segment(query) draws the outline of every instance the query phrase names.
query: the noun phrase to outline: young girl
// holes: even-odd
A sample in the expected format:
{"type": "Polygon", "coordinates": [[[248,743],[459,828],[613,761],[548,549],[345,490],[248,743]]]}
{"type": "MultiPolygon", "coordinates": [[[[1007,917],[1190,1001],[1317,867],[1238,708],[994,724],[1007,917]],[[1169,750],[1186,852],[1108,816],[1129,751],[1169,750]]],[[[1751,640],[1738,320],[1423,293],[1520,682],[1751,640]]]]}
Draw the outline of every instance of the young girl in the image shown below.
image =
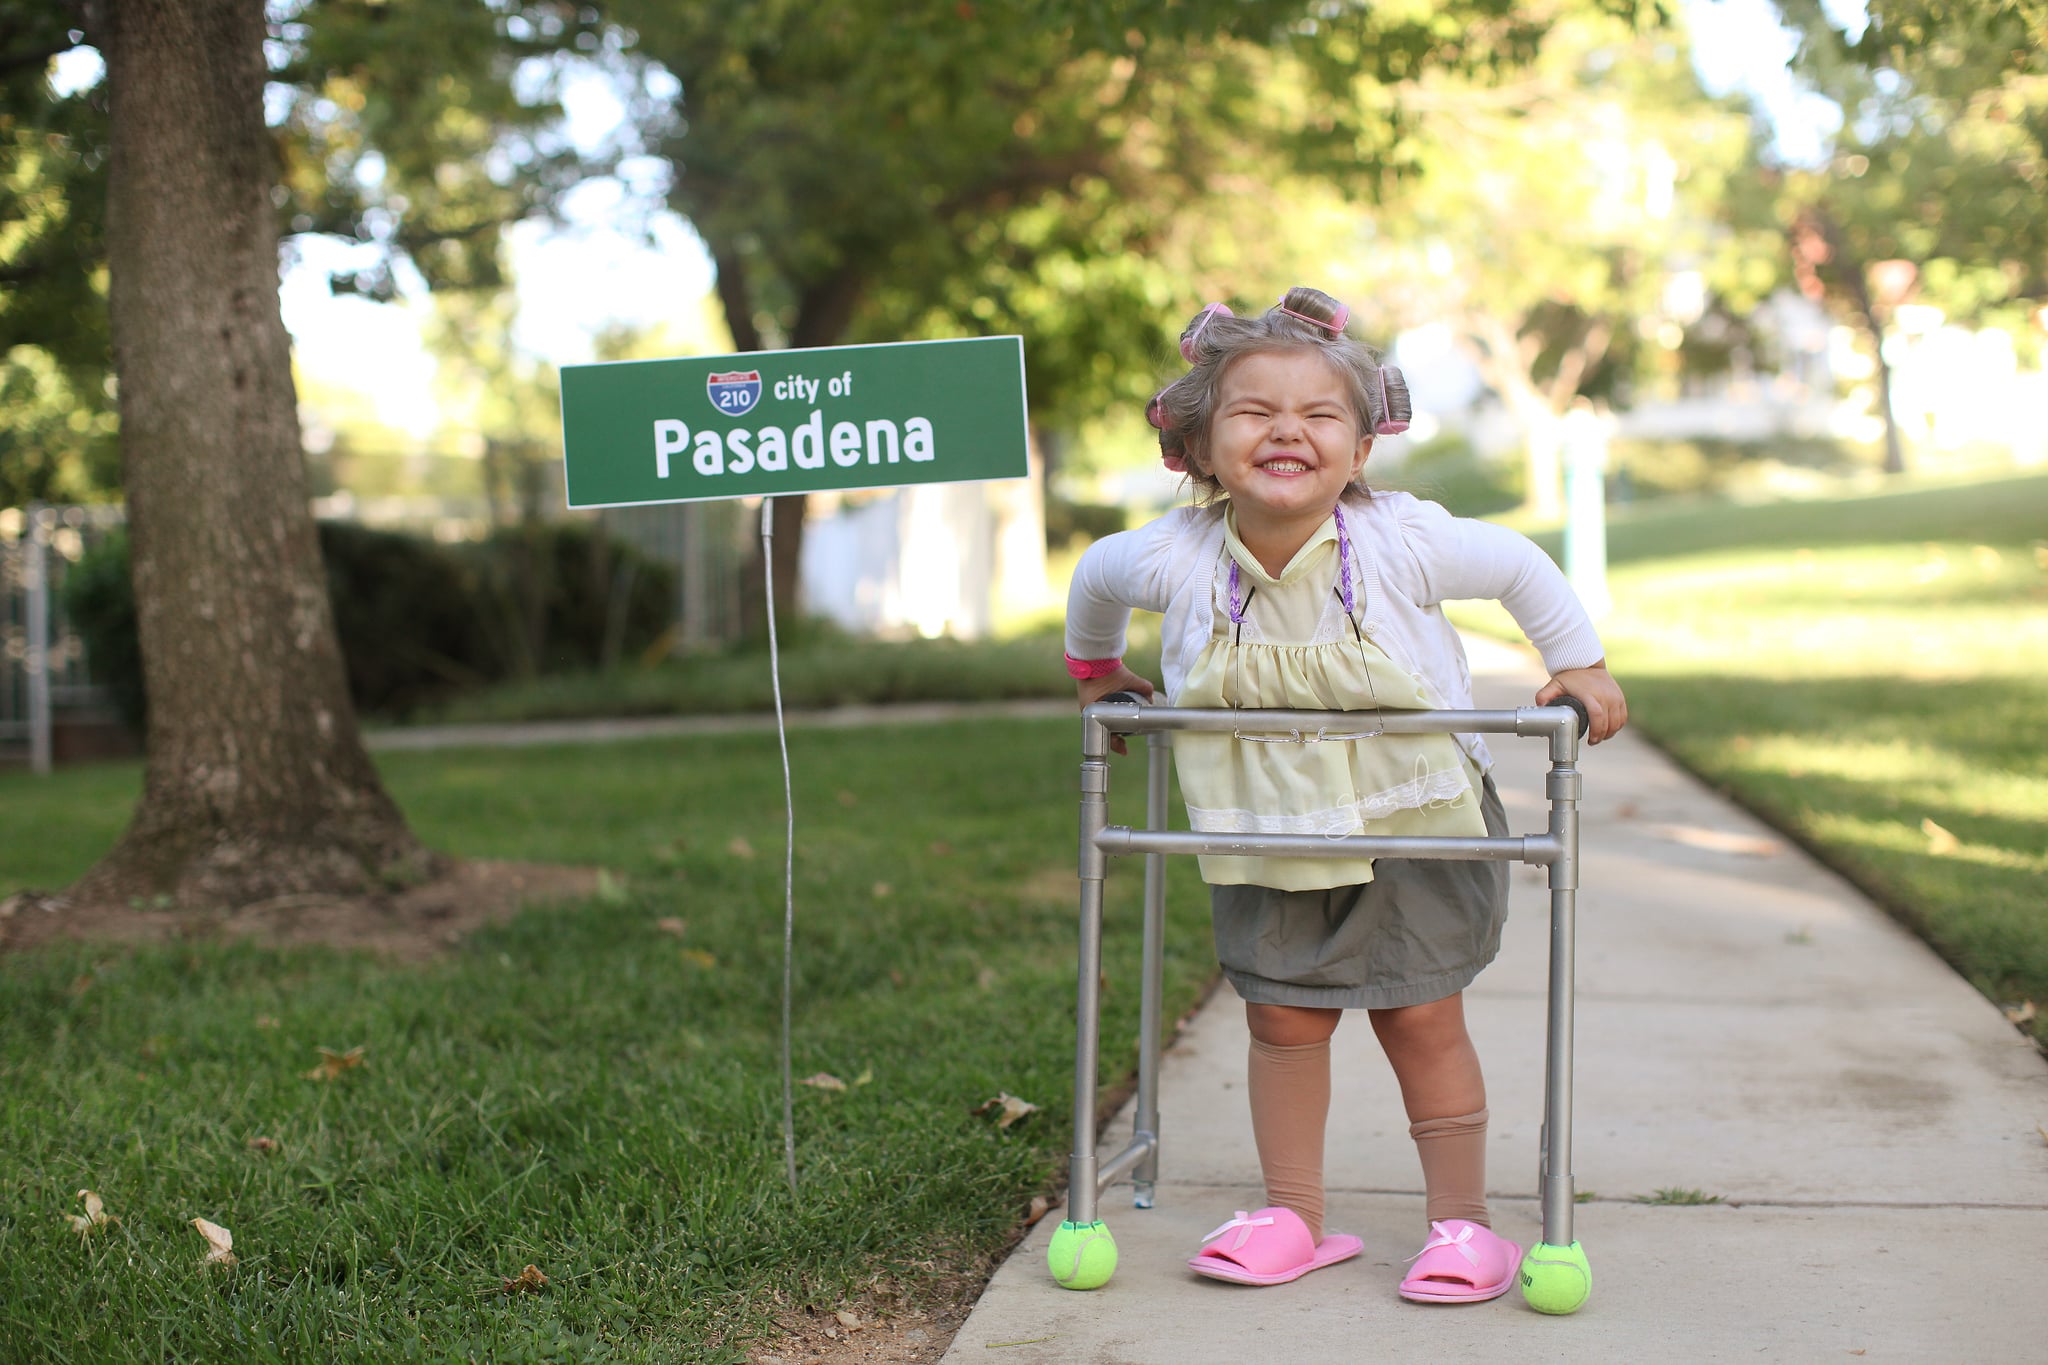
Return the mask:
{"type": "MultiPolygon", "coordinates": [[[[1498,598],[1541,652],[1551,678],[1534,696],[1539,705],[1569,693],[1587,706],[1594,744],[1622,728],[1627,710],[1591,623],[1551,560],[1521,535],[1401,493],[1370,493],[1359,480],[1376,434],[1399,433],[1410,416],[1404,384],[1343,331],[1348,310],[1324,293],[1299,287],[1261,316],[1243,319],[1211,303],[1181,336],[1190,371],[1159,394],[1148,409],[1170,468],[1184,471],[1200,491],[1197,504],[1093,545],[1072,580],[1065,649],[1083,706],[1121,689],[1151,697],[1154,687],[1120,661],[1131,607],[1163,613],[1162,669],[1169,701],[1182,706],[1324,709],[1470,708],[1471,676],[1458,638],[1437,604],[1455,598],[1498,598]]],[[[1324,1232],[1323,1151],[1331,1084],[1329,1042],[1343,1010],[1363,1008],[1396,1075],[1421,1161],[1431,1233],[1399,1289],[1404,1298],[1433,1303],[1494,1299],[1513,1283],[1521,1249],[1491,1231],[1485,1197],[1486,1100],[1480,1066],[1463,1017],[1461,991],[1495,955],[1507,905],[1504,862],[1204,857],[1218,958],[1245,1005],[1251,1036],[1247,1093],[1269,1207],[1226,1221],[1188,1264],[1199,1274],[1245,1284],[1279,1284],[1360,1253],[1358,1237],[1324,1232]]],[[[1508,835],[1486,748],[1477,735],[1376,736],[1366,715],[1354,731],[1299,742],[1254,730],[1178,736],[1175,759],[1191,822],[1197,829],[1260,833],[1508,835]]]]}

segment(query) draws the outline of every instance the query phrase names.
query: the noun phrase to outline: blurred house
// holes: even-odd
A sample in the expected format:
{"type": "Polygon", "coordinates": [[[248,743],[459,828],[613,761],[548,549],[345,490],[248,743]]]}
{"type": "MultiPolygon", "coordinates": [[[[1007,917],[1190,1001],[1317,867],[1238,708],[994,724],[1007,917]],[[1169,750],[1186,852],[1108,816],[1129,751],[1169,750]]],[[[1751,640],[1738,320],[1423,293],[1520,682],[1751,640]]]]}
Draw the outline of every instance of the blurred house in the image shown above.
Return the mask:
{"type": "Polygon", "coordinates": [[[1002,622],[1043,610],[1052,600],[1046,572],[1042,479],[1035,456],[1029,478],[982,483],[927,484],[848,494],[812,494],[802,550],[802,599],[806,611],[858,632],[970,639],[986,636],[1002,622]]]}
{"type": "MultiPolygon", "coordinates": [[[[1797,291],[1783,290],[1769,298],[1749,321],[1761,344],[1756,352],[1737,346],[1725,372],[1687,378],[1676,395],[1646,399],[1613,414],[1613,436],[1647,442],[1709,440],[1758,445],[1790,438],[1869,444],[1882,440],[1874,361],[1860,349],[1855,334],[1797,291]]],[[[1977,330],[1949,324],[1938,308],[1905,304],[1883,346],[1892,373],[1893,404],[1912,462],[1974,454],[1979,462],[2007,460],[2022,466],[2048,464],[2048,430],[2034,417],[2048,405],[2048,370],[2021,366],[2011,335],[1997,328],[1977,330]]],[[[1417,412],[1408,440],[1421,443],[1446,432],[1462,436],[1482,458],[1508,458],[1522,450],[1526,437],[1515,417],[1485,386],[1448,328],[1430,327],[1402,335],[1393,354],[1409,379],[1417,412]]]]}

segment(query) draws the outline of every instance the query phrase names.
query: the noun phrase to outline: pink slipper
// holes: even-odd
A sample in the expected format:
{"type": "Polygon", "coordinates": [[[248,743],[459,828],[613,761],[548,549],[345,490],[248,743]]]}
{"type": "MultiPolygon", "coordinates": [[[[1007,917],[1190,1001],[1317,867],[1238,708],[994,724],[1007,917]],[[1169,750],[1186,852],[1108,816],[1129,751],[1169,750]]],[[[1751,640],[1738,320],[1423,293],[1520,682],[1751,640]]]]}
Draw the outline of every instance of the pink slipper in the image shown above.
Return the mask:
{"type": "Polygon", "coordinates": [[[1276,1205],[1249,1214],[1243,1211],[1204,1238],[1204,1249],[1187,1263],[1193,1271],[1207,1277],[1251,1285],[1271,1285],[1289,1282],[1309,1272],[1356,1256],[1363,1250],[1360,1238],[1343,1234],[1329,1234],[1319,1243],[1312,1243],[1307,1225],[1296,1212],[1276,1205]]]}
{"type": "Polygon", "coordinates": [[[1431,1223],[1432,1237],[1413,1260],[1413,1268],[1399,1286],[1400,1296],[1411,1301],[1433,1303],[1483,1302],[1503,1295],[1514,1283],[1521,1255],[1520,1247],[1481,1225],[1461,1218],[1431,1223]]]}

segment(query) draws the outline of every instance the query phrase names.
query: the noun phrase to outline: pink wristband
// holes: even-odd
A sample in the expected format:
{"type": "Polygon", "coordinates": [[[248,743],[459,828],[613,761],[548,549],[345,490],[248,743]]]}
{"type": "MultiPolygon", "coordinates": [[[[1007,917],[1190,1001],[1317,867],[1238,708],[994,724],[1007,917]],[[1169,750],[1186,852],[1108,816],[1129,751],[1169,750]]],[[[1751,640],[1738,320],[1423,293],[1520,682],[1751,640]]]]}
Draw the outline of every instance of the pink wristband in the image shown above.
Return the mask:
{"type": "Polygon", "coordinates": [[[1079,660],[1070,655],[1065,655],[1066,668],[1070,676],[1078,680],[1092,679],[1112,675],[1122,667],[1121,657],[1101,660],[1079,660]]]}

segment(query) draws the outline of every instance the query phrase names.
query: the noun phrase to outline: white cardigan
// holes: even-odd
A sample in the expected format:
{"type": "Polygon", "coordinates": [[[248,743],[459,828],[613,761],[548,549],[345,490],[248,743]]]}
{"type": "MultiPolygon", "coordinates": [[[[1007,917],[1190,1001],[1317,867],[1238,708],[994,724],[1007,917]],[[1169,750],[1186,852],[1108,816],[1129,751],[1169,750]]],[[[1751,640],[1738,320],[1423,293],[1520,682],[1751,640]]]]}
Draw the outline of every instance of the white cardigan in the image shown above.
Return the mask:
{"type": "MultiPolygon", "coordinates": [[[[1437,604],[1454,599],[1499,600],[1539,651],[1550,673],[1597,664],[1605,655],[1596,630],[1560,570],[1535,544],[1515,531],[1479,520],[1454,517],[1443,507],[1402,492],[1376,492],[1368,497],[1353,490],[1345,495],[1360,629],[1404,669],[1422,679],[1434,709],[1472,708],[1471,674],[1461,643],[1437,604]]],[[[1180,508],[1140,528],[1103,538],[1085,552],[1071,581],[1065,651],[1079,660],[1122,656],[1131,608],[1162,612],[1162,668],[1166,699],[1171,703],[1211,634],[1222,586],[1216,571],[1225,551],[1221,501],[1205,506],[1180,508]]],[[[1460,742],[1484,771],[1492,759],[1476,735],[1459,735],[1460,742]]]]}

